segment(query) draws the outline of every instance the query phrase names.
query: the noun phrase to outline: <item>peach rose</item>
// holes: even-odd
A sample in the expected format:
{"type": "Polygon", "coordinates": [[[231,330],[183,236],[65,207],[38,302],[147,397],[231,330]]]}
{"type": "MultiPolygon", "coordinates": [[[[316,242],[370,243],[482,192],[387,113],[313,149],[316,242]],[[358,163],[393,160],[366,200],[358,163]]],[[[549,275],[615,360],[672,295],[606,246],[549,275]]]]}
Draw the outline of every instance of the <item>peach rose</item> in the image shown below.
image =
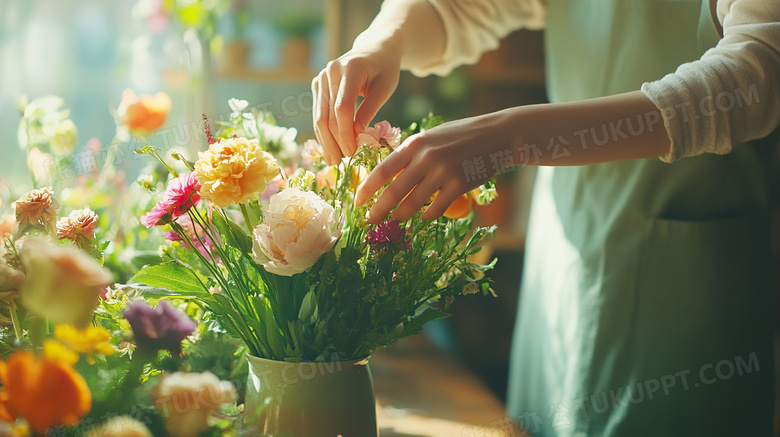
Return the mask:
{"type": "Polygon", "coordinates": [[[56,215],[59,205],[54,198],[53,192],[51,187],[43,187],[29,192],[14,202],[12,205],[15,211],[17,223],[19,224],[20,230],[26,229],[27,227],[41,225],[49,229],[53,229],[56,221],[56,215]]]}
{"type": "Polygon", "coordinates": [[[102,289],[110,283],[111,277],[98,262],[73,246],[61,246],[38,240],[26,242],[20,256],[26,276],[21,291],[22,302],[27,309],[42,317],[46,317],[55,323],[69,323],[79,326],[85,326],[90,320],[90,316],[97,306],[102,289]]]}
{"type": "Polygon", "coordinates": [[[288,188],[272,196],[268,206],[263,213],[263,222],[254,229],[253,236],[254,242],[253,253],[255,261],[264,266],[267,271],[284,276],[290,276],[304,271],[316,263],[321,256],[331,250],[341,236],[341,220],[337,219],[333,207],[311,191],[303,191],[296,188],[288,188]]]}
{"type": "Polygon", "coordinates": [[[201,186],[200,193],[201,197],[220,207],[246,203],[257,198],[259,193],[265,192],[268,183],[278,175],[280,171],[279,165],[273,155],[263,151],[257,139],[235,138],[221,140],[210,145],[208,150],[204,152],[199,152],[199,158],[194,167],[194,174],[201,186]]]}
{"type": "Polygon", "coordinates": [[[91,240],[95,238],[95,231],[98,221],[98,215],[88,207],[80,210],[74,210],[66,217],[61,218],[57,223],[57,235],[58,239],[69,239],[78,245],[83,239],[91,240]]]}
{"type": "Polygon", "coordinates": [[[235,389],[230,382],[220,380],[210,372],[197,373],[176,372],[162,377],[159,383],[153,390],[156,407],[164,417],[166,430],[174,437],[196,437],[209,428],[208,421],[209,416],[223,404],[234,402],[237,397],[235,389]]]}

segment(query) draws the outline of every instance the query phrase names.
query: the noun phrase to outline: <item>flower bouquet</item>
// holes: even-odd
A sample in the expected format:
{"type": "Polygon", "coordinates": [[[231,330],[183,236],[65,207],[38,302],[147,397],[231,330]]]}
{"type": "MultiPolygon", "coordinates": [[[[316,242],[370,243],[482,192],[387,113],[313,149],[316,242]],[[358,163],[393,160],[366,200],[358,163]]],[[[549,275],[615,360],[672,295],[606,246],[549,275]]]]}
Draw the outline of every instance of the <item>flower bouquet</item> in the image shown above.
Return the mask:
{"type": "MultiPolygon", "coordinates": [[[[202,303],[217,325],[247,345],[251,371],[244,419],[261,424],[263,432],[296,435],[376,434],[373,394],[367,360],[373,351],[420,331],[424,323],[445,316],[443,308],[459,294],[492,292],[484,272],[493,266],[477,265],[469,260],[494,229],[472,227],[470,203],[487,201],[495,194],[491,186],[484,186],[458,200],[445,217],[430,221],[422,220],[419,213],[407,222],[387,221],[370,226],[365,218],[373,200],[359,207],[354,202],[355,192],[362,179],[418,126],[403,132],[383,121],[359,136],[360,149],[337,166],[324,166],[320,146],[311,139],[304,145],[302,166],[282,167],[270,151],[279,150],[278,139],[287,136],[262,113],[247,110],[247,102],[232,100],[233,113],[214,139],[207,126],[210,147],[192,163],[177,153],[173,156],[189,171],[181,173],[150,146],[137,151],[156,157],[173,175],[159,203],[140,219],[146,227],[167,226],[172,243],[164,249],[165,262],[143,268],[132,279],[149,296],[188,298],[202,303]],[[336,393],[355,398],[352,402],[331,399],[336,393]],[[265,405],[262,417],[252,418],[256,406],[265,405]],[[355,374],[352,385],[344,379],[347,368],[355,374]]],[[[424,130],[434,124],[430,119],[419,127],[424,130]]]]}

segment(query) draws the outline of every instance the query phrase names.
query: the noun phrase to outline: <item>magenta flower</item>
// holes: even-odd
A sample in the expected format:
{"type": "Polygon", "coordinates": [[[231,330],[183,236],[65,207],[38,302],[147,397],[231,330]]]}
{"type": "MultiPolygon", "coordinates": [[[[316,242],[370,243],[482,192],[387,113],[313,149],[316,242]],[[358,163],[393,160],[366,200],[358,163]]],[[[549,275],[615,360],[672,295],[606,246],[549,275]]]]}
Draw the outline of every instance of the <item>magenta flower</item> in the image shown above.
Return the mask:
{"type": "Polygon", "coordinates": [[[183,229],[187,239],[182,238],[176,231],[168,231],[165,233],[167,241],[182,241],[185,246],[189,247],[193,247],[203,254],[208,259],[212,258],[210,251],[215,245],[210,237],[200,224],[195,225],[189,215],[183,215],[175,220],[183,229]]]}
{"type": "Polygon", "coordinates": [[[391,248],[405,250],[410,248],[410,243],[406,238],[407,231],[401,228],[398,221],[394,220],[387,220],[379,224],[369,231],[366,238],[366,242],[373,251],[379,251],[391,248]]]}
{"type": "Polygon", "coordinates": [[[181,342],[187,337],[193,333],[196,328],[196,323],[181,312],[171,307],[166,300],[161,300],[156,308],[151,308],[146,301],[134,301],[129,303],[123,314],[131,326],[134,334],[138,350],[144,353],[154,353],[160,350],[167,350],[176,355],[181,355],[181,342]]]}
{"type": "Polygon", "coordinates": [[[192,172],[188,174],[183,174],[169,182],[162,200],[149,212],[143,215],[140,220],[143,225],[148,228],[158,225],[169,223],[172,219],[183,215],[199,201],[201,197],[199,196],[200,185],[192,172]]]}
{"type": "Polygon", "coordinates": [[[377,123],[372,127],[368,127],[363,133],[359,134],[357,139],[358,145],[368,147],[374,149],[384,146],[394,149],[400,144],[401,133],[400,128],[392,127],[389,122],[385,121],[377,123]]]}

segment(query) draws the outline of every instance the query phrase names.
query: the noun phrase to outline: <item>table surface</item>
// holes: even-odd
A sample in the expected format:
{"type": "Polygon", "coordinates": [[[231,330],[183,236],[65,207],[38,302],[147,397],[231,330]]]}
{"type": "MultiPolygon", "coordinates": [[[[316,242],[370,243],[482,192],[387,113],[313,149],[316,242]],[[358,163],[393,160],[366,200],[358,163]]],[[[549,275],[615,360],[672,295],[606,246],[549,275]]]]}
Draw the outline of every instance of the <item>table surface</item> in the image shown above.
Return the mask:
{"type": "Polygon", "coordinates": [[[530,437],[513,424],[505,412],[503,404],[474,376],[458,363],[456,359],[432,345],[423,336],[419,335],[403,340],[386,349],[376,352],[371,359],[377,402],[377,414],[381,437],[530,437]]]}

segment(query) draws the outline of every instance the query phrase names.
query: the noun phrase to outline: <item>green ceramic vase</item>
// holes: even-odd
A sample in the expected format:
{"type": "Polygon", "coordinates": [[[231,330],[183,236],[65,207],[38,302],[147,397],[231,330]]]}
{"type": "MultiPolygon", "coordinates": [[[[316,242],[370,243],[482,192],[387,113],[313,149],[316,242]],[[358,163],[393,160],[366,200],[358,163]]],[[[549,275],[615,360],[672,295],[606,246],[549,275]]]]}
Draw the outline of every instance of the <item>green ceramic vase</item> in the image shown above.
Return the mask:
{"type": "Polygon", "coordinates": [[[313,362],[292,363],[270,360],[247,355],[249,370],[243,421],[255,431],[266,435],[296,437],[378,437],[373,381],[367,359],[356,361],[313,362]]]}

